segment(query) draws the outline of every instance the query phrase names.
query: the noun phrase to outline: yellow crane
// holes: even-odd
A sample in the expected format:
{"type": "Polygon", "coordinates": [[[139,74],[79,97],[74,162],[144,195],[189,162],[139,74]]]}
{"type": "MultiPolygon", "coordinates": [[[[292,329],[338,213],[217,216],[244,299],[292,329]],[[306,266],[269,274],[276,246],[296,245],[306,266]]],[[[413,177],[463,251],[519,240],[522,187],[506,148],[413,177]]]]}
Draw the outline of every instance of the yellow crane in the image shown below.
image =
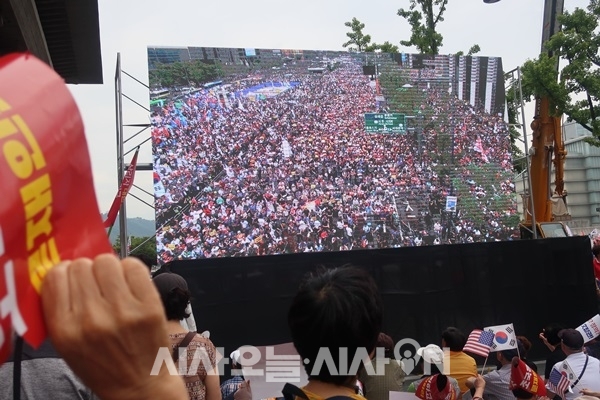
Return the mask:
{"type": "MultiPolygon", "coordinates": [[[[571,219],[566,203],[567,192],[564,188],[564,164],[567,153],[565,149],[562,133],[562,118],[555,113],[547,97],[537,97],[534,119],[531,124],[532,136],[528,169],[529,191],[523,200],[524,218],[520,225],[521,238],[533,238],[564,237],[571,235],[563,222],[571,219]],[[552,190],[551,178],[554,165],[555,188],[552,190]]],[[[545,0],[541,50],[546,53],[545,45],[552,36],[560,31],[558,16],[562,14],[564,9],[564,0],[545,0]]],[[[501,0],[482,0],[489,4],[498,2],[501,0]]],[[[555,66],[558,72],[558,60],[555,66]]]]}

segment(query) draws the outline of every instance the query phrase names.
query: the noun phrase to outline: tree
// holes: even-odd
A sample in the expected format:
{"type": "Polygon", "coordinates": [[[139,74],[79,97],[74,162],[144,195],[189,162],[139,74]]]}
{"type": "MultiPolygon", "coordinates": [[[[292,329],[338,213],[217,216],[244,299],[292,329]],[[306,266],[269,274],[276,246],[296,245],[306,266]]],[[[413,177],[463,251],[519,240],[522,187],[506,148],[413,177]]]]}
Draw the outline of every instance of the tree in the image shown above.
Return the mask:
{"type": "MultiPolygon", "coordinates": [[[[481,50],[479,45],[475,44],[468,50],[467,56],[471,56],[477,53],[481,50]]],[[[455,54],[459,56],[465,55],[463,51],[460,51],[455,54]]]]}
{"type": "Polygon", "coordinates": [[[398,53],[399,51],[399,47],[393,44],[388,41],[387,41],[380,45],[376,43],[373,43],[368,45],[364,48],[364,52],[371,52],[392,53],[398,53]]]}
{"type": "Polygon", "coordinates": [[[518,110],[516,84],[507,80],[506,98],[507,108],[507,113],[509,125],[509,132],[511,143],[511,151],[513,163],[513,167],[515,171],[520,173],[522,171],[526,168],[527,159],[521,149],[516,145],[516,141],[521,137],[521,135],[516,126],[518,123],[518,116],[517,114],[518,110]]]}
{"type": "MultiPolygon", "coordinates": [[[[443,15],[449,0],[410,0],[410,6],[408,10],[403,8],[399,9],[397,14],[407,20],[411,27],[411,35],[410,40],[399,42],[404,46],[410,47],[414,46],[422,54],[439,54],[443,41],[443,36],[436,30],[438,23],[445,21],[443,15]]],[[[478,45],[473,45],[469,51],[469,55],[475,54],[480,50],[478,45]]]]}
{"type": "Polygon", "coordinates": [[[158,64],[155,69],[150,71],[149,78],[151,87],[182,87],[192,85],[198,87],[205,83],[216,80],[222,72],[219,64],[209,64],[200,60],[194,60],[186,62],[177,62],[166,64],[158,64]]]}
{"type": "Polygon", "coordinates": [[[562,31],[554,35],[546,45],[547,53],[541,54],[536,60],[528,60],[522,67],[524,96],[530,101],[533,96],[549,97],[554,115],[566,114],[569,121],[574,121],[580,124],[593,135],[585,140],[595,146],[600,146],[600,116],[599,112],[600,102],[600,57],[599,53],[600,45],[599,19],[600,15],[600,0],[591,0],[586,10],[577,8],[572,13],[566,12],[558,18],[562,26],[562,31]],[[568,64],[558,74],[557,59],[563,59],[568,64]]]}
{"type": "MultiPolygon", "coordinates": [[[[132,236],[131,238],[130,251],[135,250],[129,255],[138,258],[148,265],[155,265],[157,260],[156,242],[149,237],[136,237],[132,236]],[[141,245],[141,247],[137,247],[141,245]]],[[[121,245],[119,236],[113,246],[114,251],[118,254],[120,254],[121,245]]]]}
{"type": "Polygon", "coordinates": [[[402,8],[398,10],[398,15],[406,19],[410,24],[412,33],[409,41],[401,41],[402,45],[410,47],[415,46],[421,54],[439,54],[439,50],[443,42],[443,36],[436,31],[437,24],[444,21],[443,15],[446,9],[448,0],[410,0],[410,5],[409,10],[402,8]],[[417,7],[420,6],[421,12],[417,7]]]}
{"type": "Polygon", "coordinates": [[[375,52],[380,49],[379,48],[380,46],[375,43],[373,43],[368,45],[362,50],[365,52],[371,53],[375,52]]]}
{"type": "MultiPolygon", "coordinates": [[[[346,33],[346,35],[350,40],[343,44],[343,47],[349,47],[349,51],[354,51],[361,52],[366,51],[365,48],[367,48],[371,42],[371,35],[364,35],[362,30],[365,28],[365,24],[360,22],[355,16],[350,22],[345,22],[345,26],[351,28],[351,32],[346,33]],[[350,47],[355,46],[357,47],[350,47]]],[[[374,51],[376,49],[369,49],[370,51],[374,51]]]]}
{"type": "Polygon", "coordinates": [[[385,41],[382,45],[378,45],[378,50],[379,50],[383,53],[399,53],[399,49],[398,46],[393,44],[388,41],[385,41]]]}

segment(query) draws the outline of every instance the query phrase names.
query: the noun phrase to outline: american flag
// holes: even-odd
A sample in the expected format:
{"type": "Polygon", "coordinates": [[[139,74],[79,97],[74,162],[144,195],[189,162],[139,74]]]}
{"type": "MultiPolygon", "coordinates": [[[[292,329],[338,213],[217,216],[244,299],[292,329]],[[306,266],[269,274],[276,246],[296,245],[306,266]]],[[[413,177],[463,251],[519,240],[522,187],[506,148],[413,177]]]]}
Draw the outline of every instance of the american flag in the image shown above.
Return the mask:
{"type": "Polygon", "coordinates": [[[563,397],[564,394],[568,389],[570,385],[570,382],[566,375],[553,368],[549,377],[548,385],[550,390],[560,396],[563,397]]]}
{"type": "Polygon", "coordinates": [[[476,329],[471,332],[465,345],[462,351],[468,352],[479,355],[485,357],[489,356],[490,349],[493,343],[494,337],[494,332],[484,331],[476,329]]]}

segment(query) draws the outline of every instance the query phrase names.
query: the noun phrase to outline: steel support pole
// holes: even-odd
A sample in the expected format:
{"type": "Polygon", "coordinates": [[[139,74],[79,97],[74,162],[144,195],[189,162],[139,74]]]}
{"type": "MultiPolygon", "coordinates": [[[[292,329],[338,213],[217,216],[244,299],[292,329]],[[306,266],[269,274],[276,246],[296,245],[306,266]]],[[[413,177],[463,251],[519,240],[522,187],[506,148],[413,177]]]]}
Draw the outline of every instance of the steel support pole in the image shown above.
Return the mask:
{"type": "MultiPolygon", "coordinates": [[[[118,185],[120,186],[123,180],[125,167],[124,158],[123,116],[122,103],[122,79],[120,53],[117,53],[117,58],[115,78],[115,87],[116,119],[117,153],[117,169],[118,185]]],[[[126,199],[122,199],[122,201],[119,213],[120,241],[120,254],[121,258],[127,257],[127,224],[126,203],[126,199]]]]}
{"type": "Polygon", "coordinates": [[[530,209],[532,220],[532,224],[533,238],[537,240],[537,230],[535,210],[533,199],[533,190],[530,169],[529,155],[529,151],[527,133],[526,125],[525,120],[525,113],[523,104],[522,83],[522,79],[520,67],[517,68],[517,73],[519,88],[519,97],[522,119],[521,123],[522,125],[523,137],[525,154],[526,158],[526,167],[529,190],[528,204],[527,207],[529,211],[530,209]]]}

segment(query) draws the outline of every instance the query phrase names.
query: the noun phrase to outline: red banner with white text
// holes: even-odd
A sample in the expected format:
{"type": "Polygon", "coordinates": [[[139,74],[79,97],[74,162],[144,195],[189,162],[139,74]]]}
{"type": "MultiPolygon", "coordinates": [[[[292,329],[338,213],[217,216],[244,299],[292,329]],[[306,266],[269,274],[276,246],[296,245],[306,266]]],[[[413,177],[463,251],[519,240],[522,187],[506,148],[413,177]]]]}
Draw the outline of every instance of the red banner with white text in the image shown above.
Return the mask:
{"type": "Polygon", "coordinates": [[[0,178],[0,192],[2,196],[0,203],[0,364],[10,354],[12,331],[23,337],[30,345],[37,346],[45,339],[46,333],[39,295],[44,277],[49,269],[61,261],[112,252],[97,206],[88,151],[82,120],[75,102],[63,80],[47,65],[29,54],[13,54],[0,58],[0,178]]]}

